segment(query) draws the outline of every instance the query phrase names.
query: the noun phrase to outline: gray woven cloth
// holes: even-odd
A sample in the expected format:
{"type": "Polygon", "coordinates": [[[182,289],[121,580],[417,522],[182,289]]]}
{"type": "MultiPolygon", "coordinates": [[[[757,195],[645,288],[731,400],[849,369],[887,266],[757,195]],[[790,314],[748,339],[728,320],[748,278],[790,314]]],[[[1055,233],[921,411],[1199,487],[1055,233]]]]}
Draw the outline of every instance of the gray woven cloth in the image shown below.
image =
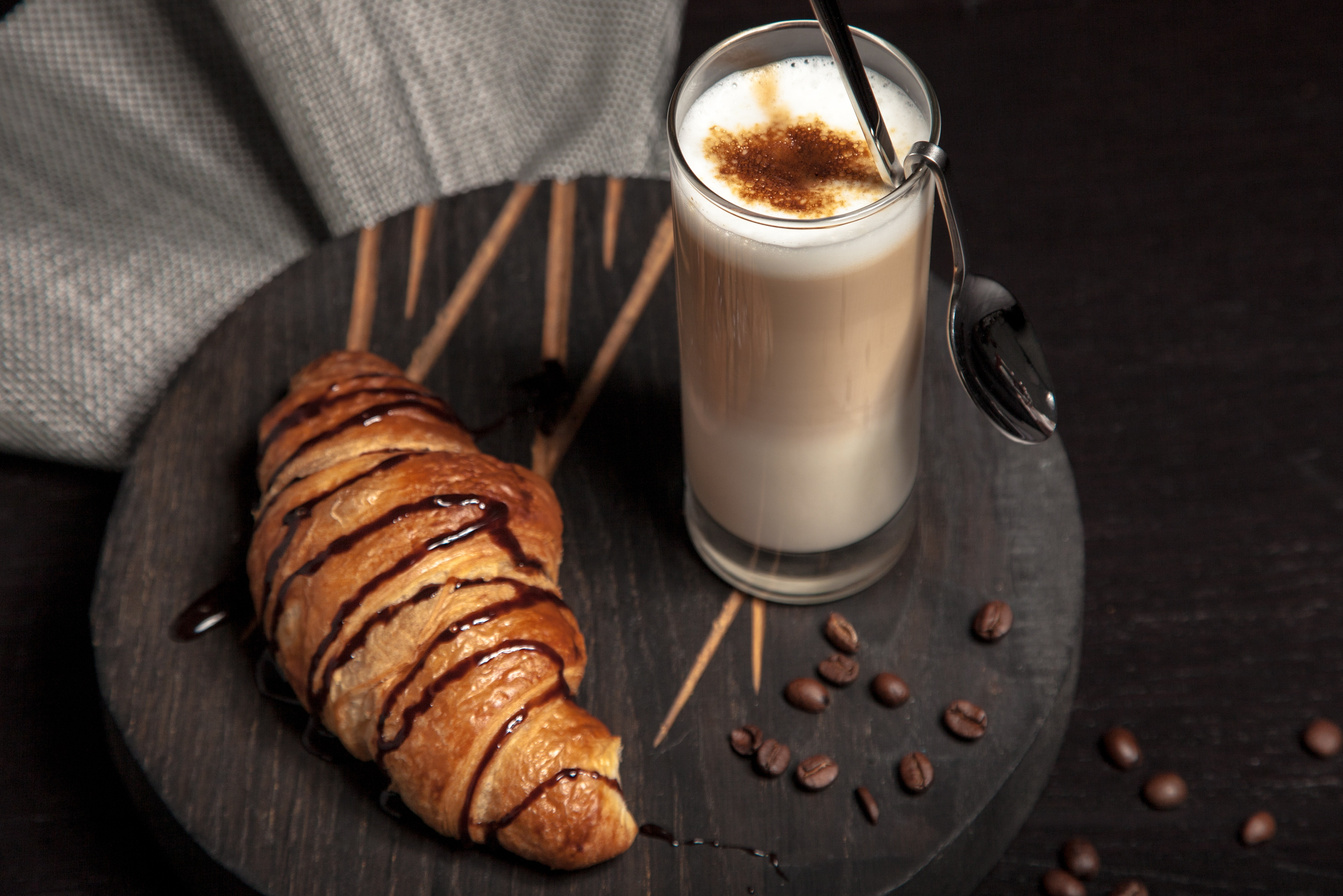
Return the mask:
{"type": "Polygon", "coordinates": [[[242,299],[329,234],[342,234],[420,202],[498,182],[589,175],[666,176],[661,124],[677,51],[683,0],[467,0],[382,3],[334,0],[26,0],[0,26],[0,449],[103,467],[120,467],[170,378],[202,338],[242,299]]]}

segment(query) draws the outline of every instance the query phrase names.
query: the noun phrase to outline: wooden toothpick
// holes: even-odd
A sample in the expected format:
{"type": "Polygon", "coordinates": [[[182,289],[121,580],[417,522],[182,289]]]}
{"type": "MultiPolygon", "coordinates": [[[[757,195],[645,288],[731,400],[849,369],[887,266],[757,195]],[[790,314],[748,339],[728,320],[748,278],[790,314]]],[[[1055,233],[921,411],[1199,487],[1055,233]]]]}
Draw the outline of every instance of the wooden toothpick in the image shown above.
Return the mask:
{"type": "Polygon", "coordinates": [[[382,222],[361,229],[358,246],[350,316],[347,330],[346,349],[354,351],[367,351],[370,345],[373,316],[376,304],[382,222]]]}
{"type": "Polygon", "coordinates": [[[602,260],[604,269],[609,271],[613,268],[619,223],[622,207],[625,182],[624,178],[607,177],[606,186],[603,225],[602,260]]]}
{"type": "Polygon", "coordinates": [[[566,361],[569,312],[572,284],[574,233],[574,219],[576,207],[576,184],[572,181],[555,181],[552,185],[549,224],[542,345],[542,360],[557,360],[562,364],[566,361]]]}
{"type": "Polygon", "coordinates": [[[428,202],[417,206],[414,215],[411,245],[410,266],[405,299],[404,316],[409,320],[415,313],[423,272],[431,235],[436,203],[428,202]]]}
{"type": "Polygon", "coordinates": [[[431,329],[414,352],[406,371],[406,376],[417,383],[422,381],[447,345],[448,340],[468,308],[518,223],[536,188],[536,183],[517,183],[512,192],[445,305],[439,312],[431,329]]]}
{"type": "Polygon", "coordinates": [[[766,606],[765,601],[758,597],[752,597],[752,677],[754,693],[758,695],[761,687],[766,606]]]}
{"type": "Polygon", "coordinates": [[[533,470],[546,479],[550,479],[598,395],[604,382],[655,289],[672,255],[674,235],[670,208],[662,218],[651,240],[640,272],[625,302],[608,332],[587,375],[578,389],[571,407],[549,437],[539,438],[533,452],[533,470]]]}
{"type": "Polygon", "coordinates": [[[664,739],[691,695],[700,678],[745,599],[741,591],[733,590],[725,602],[694,662],[690,671],[654,739],[652,747],[656,748],[664,739]]]}

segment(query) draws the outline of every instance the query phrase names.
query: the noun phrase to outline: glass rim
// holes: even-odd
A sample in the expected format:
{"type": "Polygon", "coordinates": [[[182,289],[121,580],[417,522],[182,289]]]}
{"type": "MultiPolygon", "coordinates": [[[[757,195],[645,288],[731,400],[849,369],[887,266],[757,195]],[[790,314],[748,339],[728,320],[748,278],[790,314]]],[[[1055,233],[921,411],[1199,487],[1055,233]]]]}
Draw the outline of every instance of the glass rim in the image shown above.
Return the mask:
{"type": "MultiPolygon", "coordinates": [[[[928,180],[929,172],[923,167],[911,177],[905,177],[897,187],[878,199],[857,209],[827,217],[806,219],[776,216],[748,209],[720,195],[703,182],[691,168],[683,155],[677,133],[676,113],[684,90],[689,82],[714,59],[733,46],[765,34],[796,29],[808,29],[820,34],[819,25],[814,19],[777,21],[739,32],[719,42],[699,56],[684,72],[673,90],[669,99],[666,124],[672,164],[693,186],[697,193],[731,215],[766,227],[805,230],[837,227],[869,217],[898,202],[928,180]]],[[[937,143],[940,136],[940,109],[935,93],[925,75],[909,57],[889,42],[860,28],[850,27],[854,35],[872,43],[905,66],[927,99],[929,111],[929,142],[937,143]]]]}

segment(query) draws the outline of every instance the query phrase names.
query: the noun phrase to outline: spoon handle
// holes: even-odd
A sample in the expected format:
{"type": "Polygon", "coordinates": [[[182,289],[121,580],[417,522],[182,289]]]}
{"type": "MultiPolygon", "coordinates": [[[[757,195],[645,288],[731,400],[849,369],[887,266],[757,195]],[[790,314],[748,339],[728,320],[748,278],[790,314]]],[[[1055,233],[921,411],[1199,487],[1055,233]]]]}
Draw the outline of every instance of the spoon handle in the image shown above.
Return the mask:
{"type": "MultiPolygon", "coordinates": [[[[957,217],[946,180],[945,169],[948,158],[947,153],[939,145],[926,141],[914,142],[904,162],[906,176],[913,176],[921,166],[928,168],[934,180],[947,226],[953,266],[950,294],[954,296],[960,293],[967,269],[964,249],[957,217]]],[[[953,310],[956,302],[952,302],[953,310]]]]}
{"type": "Polygon", "coordinates": [[[839,67],[851,102],[879,173],[885,183],[893,188],[904,179],[904,172],[887,128],[884,124],[878,104],[850,31],[835,0],[810,0],[811,6],[818,22],[831,56],[839,67]]]}

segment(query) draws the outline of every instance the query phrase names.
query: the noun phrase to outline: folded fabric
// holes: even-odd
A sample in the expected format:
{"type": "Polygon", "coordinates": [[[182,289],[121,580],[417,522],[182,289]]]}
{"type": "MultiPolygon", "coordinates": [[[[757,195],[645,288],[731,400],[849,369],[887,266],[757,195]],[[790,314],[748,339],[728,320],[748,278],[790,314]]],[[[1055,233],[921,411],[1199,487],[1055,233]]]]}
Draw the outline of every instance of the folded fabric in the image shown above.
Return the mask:
{"type": "Polygon", "coordinates": [[[430,199],[504,181],[589,175],[666,176],[661,123],[676,57],[682,0],[467,0],[381,4],[343,0],[53,0],[27,0],[0,23],[0,369],[0,449],[105,467],[120,466],[169,379],[203,336],[251,291],[325,239],[430,199]]]}

